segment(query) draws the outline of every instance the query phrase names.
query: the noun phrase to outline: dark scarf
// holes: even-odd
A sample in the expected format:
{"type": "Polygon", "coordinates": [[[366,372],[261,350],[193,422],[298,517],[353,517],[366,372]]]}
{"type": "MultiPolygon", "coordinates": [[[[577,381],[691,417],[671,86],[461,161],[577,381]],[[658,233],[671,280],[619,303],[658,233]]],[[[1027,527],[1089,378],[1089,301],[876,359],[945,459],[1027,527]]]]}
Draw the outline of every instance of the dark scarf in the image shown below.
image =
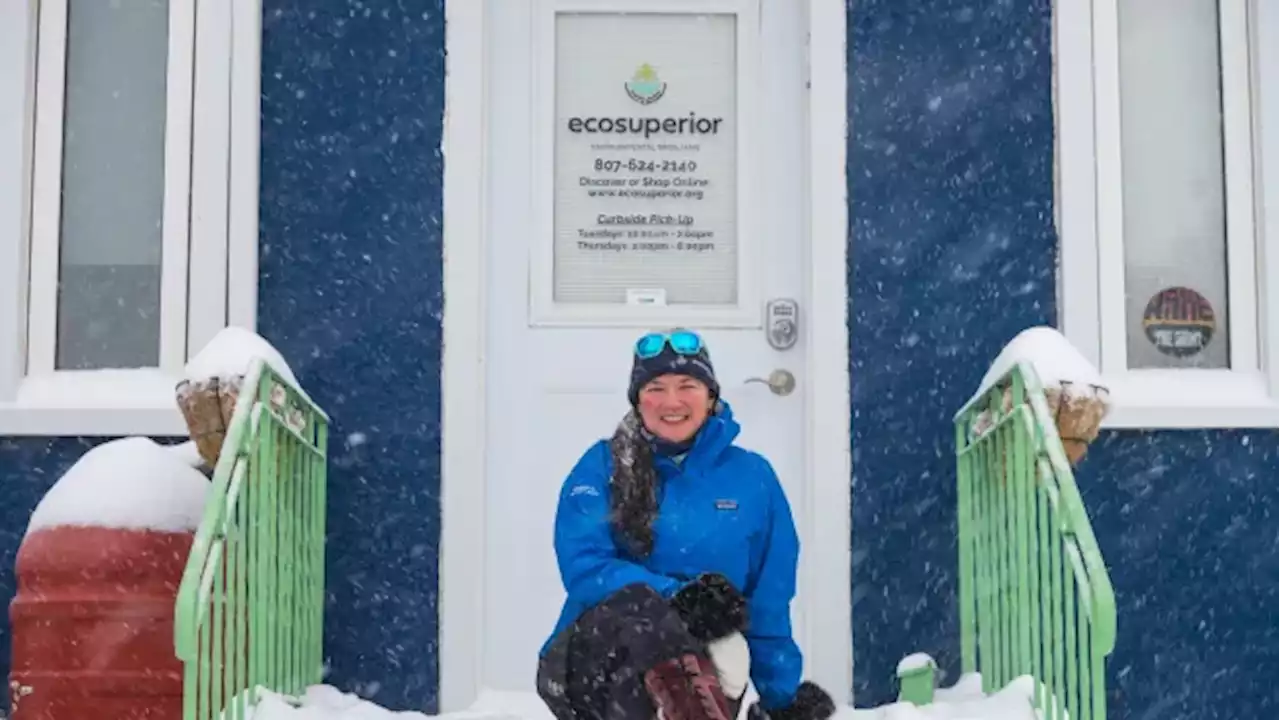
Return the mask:
{"type": "Polygon", "coordinates": [[[647,558],[653,550],[654,540],[653,524],[658,512],[661,479],[654,462],[654,456],[668,457],[678,463],[692,449],[698,434],[681,443],[671,443],[655,436],[645,428],[637,410],[633,408],[621,421],[610,441],[614,472],[610,480],[610,518],[615,536],[629,553],[639,559],[647,558]]]}
{"type": "Polygon", "coordinates": [[[697,438],[697,433],[679,444],[665,440],[644,429],[642,431],[645,438],[649,443],[655,456],[666,457],[672,459],[678,464],[693,447],[697,438]]]}

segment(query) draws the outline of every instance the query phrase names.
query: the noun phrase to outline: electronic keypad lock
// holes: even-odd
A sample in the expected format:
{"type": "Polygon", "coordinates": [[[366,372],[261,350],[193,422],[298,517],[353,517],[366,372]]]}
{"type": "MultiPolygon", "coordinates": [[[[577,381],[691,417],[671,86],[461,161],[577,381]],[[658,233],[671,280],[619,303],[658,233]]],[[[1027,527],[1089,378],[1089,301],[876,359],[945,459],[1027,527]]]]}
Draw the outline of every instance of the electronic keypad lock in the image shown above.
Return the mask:
{"type": "Polygon", "coordinates": [[[765,329],[767,340],[773,349],[781,351],[792,348],[797,343],[799,332],[799,311],[798,304],[795,300],[787,298],[777,298],[768,301],[766,306],[765,329]]]}

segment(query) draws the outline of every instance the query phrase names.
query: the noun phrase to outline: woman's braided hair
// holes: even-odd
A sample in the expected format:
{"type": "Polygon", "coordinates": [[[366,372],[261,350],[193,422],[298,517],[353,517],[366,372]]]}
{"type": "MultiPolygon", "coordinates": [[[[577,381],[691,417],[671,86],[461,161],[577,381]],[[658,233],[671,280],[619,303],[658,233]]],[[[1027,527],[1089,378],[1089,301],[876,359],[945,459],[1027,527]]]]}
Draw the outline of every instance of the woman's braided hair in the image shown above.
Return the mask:
{"type": "Polygon", "coordinates": [[[658,514],[660,478],[654,463],[653,451],[645,435],[643,424],[637,410],[633,407],[619,424],[610,441],[610,446],[613,462],[613,472],[610,482],[610,521],[616,538],[627,551],[639,560],[651,555],[654,544],[653,524],[658,514]]]}

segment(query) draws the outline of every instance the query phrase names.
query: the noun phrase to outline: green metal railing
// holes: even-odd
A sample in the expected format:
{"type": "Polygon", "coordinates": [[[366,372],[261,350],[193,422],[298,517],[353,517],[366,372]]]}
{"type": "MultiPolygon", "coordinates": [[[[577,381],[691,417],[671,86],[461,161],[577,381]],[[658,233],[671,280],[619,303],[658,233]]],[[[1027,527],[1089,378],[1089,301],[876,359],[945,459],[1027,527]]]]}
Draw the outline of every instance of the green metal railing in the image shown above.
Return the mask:
{"type": "Polygon", "coordinates": [[[1105,659],[1115,647],[1116,609],[1112,586],[1038,377],[1032,367],[1020,363],[982,395],[970,402],[956,417],[962,672],[980,672],[985,692],[1001,688],[1017,677],[1029,676],[1035,681],[1034,702],[1045,720],[1102,720],[1106,716],[1105,659]]]}
{"type": "Polygon", "coordinates": [[[327,416],[297,388],[258,359],[246,374],[214,473],[204,517],[197,531],[176,601],[175,650],[184,667],[184,720],[243,719],[259,686],[292,697],[321,680],[322,663],[327,416]]]}

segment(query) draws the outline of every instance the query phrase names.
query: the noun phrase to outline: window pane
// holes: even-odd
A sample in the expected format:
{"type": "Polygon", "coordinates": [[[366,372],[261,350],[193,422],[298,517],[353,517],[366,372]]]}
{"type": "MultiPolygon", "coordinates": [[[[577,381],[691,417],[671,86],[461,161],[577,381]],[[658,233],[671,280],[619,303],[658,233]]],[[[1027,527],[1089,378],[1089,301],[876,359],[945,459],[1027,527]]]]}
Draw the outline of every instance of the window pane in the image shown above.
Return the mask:
{"type": "Polygon", "coordinates": [[[1122,0],[1119,13],[1123,182],[1127,349],[1130,368],[1186,367],[1228,368],[1226,233],[1221,76],[1217,3],[1205,0],[1122,0]]]}
{"type": "Polygon", "coordinates": [[[164,181],[164,134],[168,24],[167,3],[162,0],[69,0],[63,138],[62,203],[56,366],[60,369],[151,367],[159,365],[161,248],[164,181]]]}
{"type": "Polygon", "coordinates": [[[556,25],[555,98],[554,301],[567,303],[735,304],[738,298],[736,16],[724,15],[599,13],[558,15],[556,25]]]}

